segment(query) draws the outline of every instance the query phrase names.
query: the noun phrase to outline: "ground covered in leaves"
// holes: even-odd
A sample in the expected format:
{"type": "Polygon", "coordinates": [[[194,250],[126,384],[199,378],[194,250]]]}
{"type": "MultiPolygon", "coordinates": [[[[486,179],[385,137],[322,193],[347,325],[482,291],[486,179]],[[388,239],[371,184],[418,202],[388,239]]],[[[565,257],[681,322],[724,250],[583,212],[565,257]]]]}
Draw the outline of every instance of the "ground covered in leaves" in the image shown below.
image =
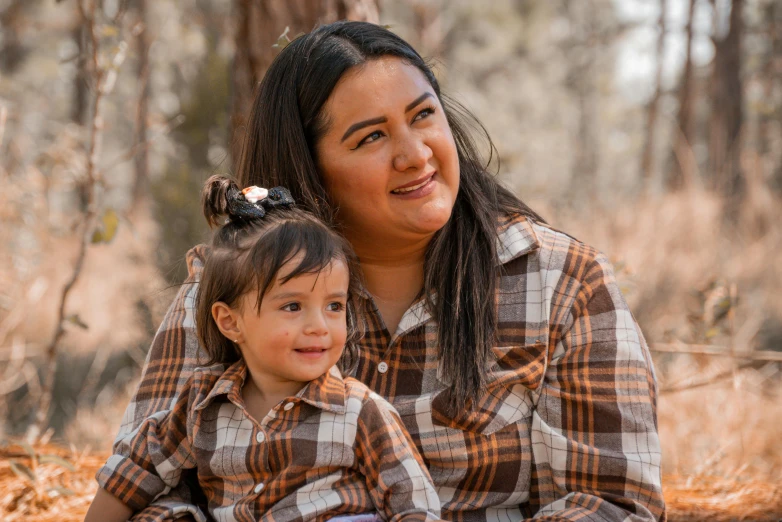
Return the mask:
{"type": "MultiPolygon", "coordinates": [[[[105,456],[49,444],[32,446],[21,443],[12,443],[0,448],[0,521],[61,522],[82,521],[97,488],[94,475],[105,460],[105,456]]],[[[782,484],[758,480],[737,480],[724,477],[667,475],[664,482],[670,522],[697,521],[723,522],[734,521],[777,521],[782,519],[782,484]]]]}

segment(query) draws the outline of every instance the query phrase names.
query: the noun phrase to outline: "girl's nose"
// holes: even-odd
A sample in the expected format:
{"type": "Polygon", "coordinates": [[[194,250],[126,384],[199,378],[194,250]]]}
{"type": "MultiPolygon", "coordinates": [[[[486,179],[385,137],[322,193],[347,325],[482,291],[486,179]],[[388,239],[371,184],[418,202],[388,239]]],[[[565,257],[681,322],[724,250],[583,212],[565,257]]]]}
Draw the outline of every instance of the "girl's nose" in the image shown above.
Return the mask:
{"type": "Polygon", "coordinates": [[[432,151],[422,138],[409,131],[406,135],[398,139],[398,144],[396,148],[396,153],[393,158],[393,167],[400,172],[404,172],[410,169],[420,170],[424,169],[427,163],[432,156],[432,151]]]}
{"type": "Polygon", "coordinates": [[[305,334],[321,336],[328,334],[328,329],[327,322],[323,314],[318,311],[314,311],[308,315],[307,322],[305,326],[305,334]]]}

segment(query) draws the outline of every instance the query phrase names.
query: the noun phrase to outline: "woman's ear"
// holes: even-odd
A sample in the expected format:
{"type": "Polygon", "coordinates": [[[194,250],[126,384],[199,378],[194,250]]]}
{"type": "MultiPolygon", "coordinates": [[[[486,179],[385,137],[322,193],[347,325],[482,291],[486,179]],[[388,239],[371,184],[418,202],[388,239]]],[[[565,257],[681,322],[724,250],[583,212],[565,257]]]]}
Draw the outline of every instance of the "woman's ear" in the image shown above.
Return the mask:
{"type": "Polygon", "coordinates": [[[222,302],[215,302],[212,306],[211,310],[212,316],[218,328],[223,335],[231,341],[237,343],[241,341],[241,331],[238,322],[238,313],[226,304],[222,302]]]}

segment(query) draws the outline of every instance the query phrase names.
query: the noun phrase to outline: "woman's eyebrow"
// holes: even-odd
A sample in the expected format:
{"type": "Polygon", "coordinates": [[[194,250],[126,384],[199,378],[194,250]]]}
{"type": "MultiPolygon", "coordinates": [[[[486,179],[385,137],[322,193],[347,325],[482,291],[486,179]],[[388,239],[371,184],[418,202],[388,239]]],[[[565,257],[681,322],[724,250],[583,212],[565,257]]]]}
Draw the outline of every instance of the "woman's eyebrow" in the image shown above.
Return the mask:
{"type": "Polygon", "coordinates": [[[381,123],[387,122],[387,117],[378,117],[376,118],[370,119],[355,123],[349,127],[341,139],[341,142],[344,142],[350,135],[359,130],[365,127],[381,123]]]}
{"type": "Polygon", "coordinates": [[[433,94],[429,92],[426,92],[420,96],[411,103],[405,107],[405,112],[409,112],[426,99],[432,97],[430,98],[434,98],[433,94]]]}
{"type": "MultiPolygon", "coordinates": [[[[341,139],[343,143],[350,135],[359,130],[368,126],[387,122],[387,118],[383,117],[379,117],[357,122],[349,127],[341,139]]],[[[433,94],[429,92],[426,92],[405,107],[405,113],[409,112],[421,103],[428,98],[434,98],[433,94]]]]}

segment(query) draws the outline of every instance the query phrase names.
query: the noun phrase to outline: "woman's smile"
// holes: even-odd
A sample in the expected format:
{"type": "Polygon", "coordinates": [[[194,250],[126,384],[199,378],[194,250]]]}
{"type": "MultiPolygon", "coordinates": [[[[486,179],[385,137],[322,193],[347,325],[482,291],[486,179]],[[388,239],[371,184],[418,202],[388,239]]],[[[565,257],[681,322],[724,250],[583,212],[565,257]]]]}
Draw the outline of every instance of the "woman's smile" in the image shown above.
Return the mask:
{"type": "Polygon", "coordinates": [[[435,190],[434,179],[436,172],[435,172],[418,179],[392,190],[391,194],[401,197],[404,199],[416,199],[430,194],[435,190]]]}

